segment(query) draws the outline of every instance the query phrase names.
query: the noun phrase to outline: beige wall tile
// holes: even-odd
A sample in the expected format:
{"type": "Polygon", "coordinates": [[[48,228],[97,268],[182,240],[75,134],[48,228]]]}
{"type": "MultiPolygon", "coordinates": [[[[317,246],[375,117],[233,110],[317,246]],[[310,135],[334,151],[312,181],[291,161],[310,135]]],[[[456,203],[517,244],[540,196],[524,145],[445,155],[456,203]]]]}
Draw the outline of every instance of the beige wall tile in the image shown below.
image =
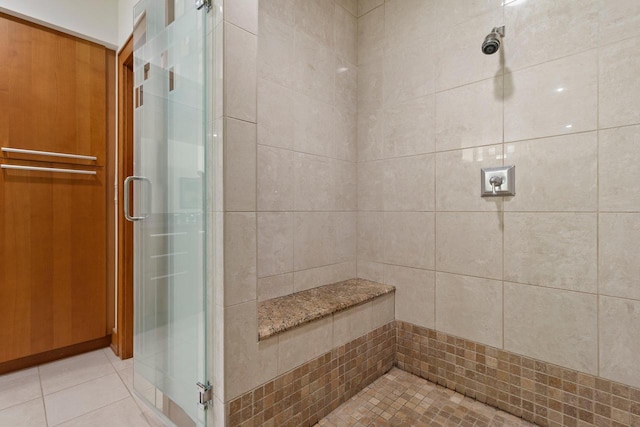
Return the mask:
{"type": "Polygon", "coordinates": [[[298,93],[294,97],[293,124],[294,122],[294,137],[295,141],[294,146],[296,151],[325,156],[333,158],[336,151],[333,142],[334,137],[333,128],[335,121],[335,116],[333,107],[326,103],[298,93]]]}
{"type": "Polygon", "coordinates": [[[342,110],[339,108],[334,108],[334,117],[336,117],[334,124],[334,130],[333,141],[335,152],[335,158],[352,162],[357,162],[357,113],[352,111],[342,110]]]}
{"type": "Polygon", "coordinates": [[[338,347],[359,337],[368,333],[372,328],[372,302],[353,307],[337,313],[333,314],[333,341],[332,348],[338,347]]]}
{"type": "Polygon", "coordinates": [[[504,282],[504,349],[591,374],[597,374],[597,296],[593,295],[504,282]]]}
{"type": "Polygon", "coordinates": [[[640,87],[637,83],[637,77],[640,72],[640,38],[636,37],[601,49],[599,91],[599,124],[601,128],[635,124],[640,123],[640,87]]]}
{"type": "Polygon", "coordinates": [[[503,289],[502,282],[499,281],[437,272],[436,277],[436,329],[451,334],[502,349],[503,336],[502,311],[503,303],[502,299],[503,289]]]}
{"type": "Polygon", "coordinates": [[[263,211],[293,211],[294,205],[294,152],[277,148],[259,145],[258,148],[258,173],[257,185],[258,191],[257,202],[258,210],[263,211]]]}
{"type": "Polygon", "coordinates": [[[259,144],[290,149],[295,148],[294,129],[294,118],[295,96],[293,91],[284,87],[264,79],[260,79],[258,84],[257,113],[258,117],[257,132],[257,140],[259,144]]]}
{"type": "Polygon", "coordinates": [[[491,29],[503,22],[503,8],[495,8],[486,13],[477,16],[457,25],[442,28],[438,35],[438,42],[435,52],[437,64],[436,85],[438,91],[444,90],[470,83],[495,77],[503,74],[503,69],[501,63],[501,54],[493,55],[479,55],[481,42],[491,29]]]}
{"type": "Polygon", "coordinates": [[[332,317],[325,318],[291,330],[283,333],[279,337],[278,362],[278,374],[284,373],[332,349],[333,323],[332,317]]]}
{"type": "Polygon", "coordinates": [[[505,213],[504,225],[505,265],[504,272],[506,280],[517,282],[585,292],[597,292],[597,214],[577,213],[505,213]]]}
{"type": "Polygon", "coordinates": [[[331,161],[333,177],[332,183],[333,185],[332,193],[334,194],[334,209],[337,211],[355,211],[357,208],[357,175],[356,164],[351,162],[336,160],[331,161]]]}
{"type": "Polygon", "coordinates": [[[256,299],[256,213],[226,213],[224,227],[225,231],[224,236],[224,305],[228,306],[256,299]]]}
{"type": "Polygon", "coordinates": [[[357,23],[358,63],[359,65],[374,61],[381,61],[384,54],[385,18],[384,11],[384,7],[380,7],[375,9],[358,19],[357,23]]]}
{"type": "Polygon", "coordinates": [[[360,278],[380,283],[384,283],[384,264],[362,260],[357,260],[357,277],[360,278]]]}
{"type": "Polygon", "coordinates": [[[397,320],[406,321],[421,326],[429,328],[435,328],[435,272],[431,271],[398,266],[388,265],[384,265],[384,284],[396,286],[395,299],[395,315],[397,320]]]}
{"type": "Polygon", "coordinates": [[[281,85],[291,89],[294,87],[294,30],[292,25],[288,24],[286,18],[282,15],[278,13],[270,14],[262,11],[276,4],[276,2],[270,1],[260,1],[258,49],[257,59],[258,67],[258,77],[281,85]]]}
{"type": "Polygon", "coordinates": [[[358,178],[357,192],[358,200],[358,210],[365,211],[382,210],[383,207],[384,161],[374,161],[359,163],[357,168],[358,178]]]}
{"type": "Polygon", "coordinates": [[[439,151],[493,144],[502,142],[503,132],[503,77],[494,78],[438,93],[436,97],[436,146],[439,151]]]}
{"type": "Polygon", "coordinates": [[[385,29],[386,45],[387,51],[413,45],[422,45],[426,47],[426,40],[432,31],[437,18],[435,14],[433,1],[413,0],[387,0],[384,7],[385,11],[385,29]]]}
{"type": "Polygon", "coordinates": [[[334,2],[323,0],[297,0],[295,3],[295,27],[297,32],[301,32],[328,47],[334,47],[334,2]]]}
{"type": "Polygon", "coordinates": [[[299,212],[294,214],[294,253],[294,266],[296,270],[306,269],[354,259],[356,254],[356,214],[348,212],[299,212]]]}
{"type": "Polygon", "coordinates": [[[379,109],[364,113],[358,113],[357,118],[357,157],[359,162],[382,159],[383,155],[384,143],[383,110],[379,109]]]}
{"type": "Polygon", "coordinates": [[[257,34],[258,26],[258,0],[226,0],[224,3],[224,19],[233,24],[245,30],[254,34],[257,34]]]}
{"type": "Polygon", "coordinates": [[[357,255],[357,212],[332,212],[331,216],[333,223],[333,227],[335,231],[331,262],[335,263],[355,260],[357,255]]]}
{"type": "Polygon", "coordinates": [[[383,93],[384,71],[383,60],[363,64],[358,67],[358,94],[357,98],[358,106],[358,112],[361,114],[366,114],[374,112],[382,108],[383,104],[383,93]]]}
{"type": "Polygon", "coordinates": [[[640,300],[640,287],[637,282],[640,277],[640,266],[638,262],[640,249],[638,245],[640,241],[640,214],[618,214],[600,213],[599,218],[599,293],[601,294],[626,298],[632,298],[640,300]]]}
{"type": "Polygon", "coordinates": [[[640,161],[640,126],[631,126],[617,129],[600,130],[599,135],[599,203],[600,211],[629,211],[640,212],[640,192],[631,188],[632,184],[640,182],[640,169],[638,165],[640,161]]]}
{"type": "MultiPolygon", "coordinates": [[[[333,50],[320,42],[316,39],[309,37],[299,32],[295,32],[294,55],[294,88],[300,92],[316,100],[331,104],[333,101],[333,91],[326,88],[333,88],[334,84],[334,69],[335,55],[333,50]]],[[[309,3],[315,2],[319,0],[310,0],[309,3]]],[[[298,1],[298,4],[303,4],[303,1],[298,1]]]]}
{"type": "Polygon", "coordinates": [[[377,298],[371,301],[371,328],[372,330],[395,320],[395,298],[394,294],[389,294],[377,298]]]}
{"type": "Polygon", "coordinates": [[[347,60],[352,64],[357,64],[358,59],[358,55],[357,51],[358,47],[357,38],[357,18],[341,6],[336,3],[333,20],[335,49],[337,55],[347,60]]]}
{"type": "Polygon", "coordinates": [[[601,45],[621,40],[632,37],[640,36],[640,3],[634,0],[621,0],[617,1],[599,0],[599,40],[601,45]]]}
{"type": "Polygon", "coordinates": [[[480,147],[436,153],[436,210],[441,211],[497,211],[502,210],[503,202],[503,197],[492,197],[484,198],[480,196],[480,170],[484,168],[502,166],[502,145],[493,145],[495,146],[480,147]]]}
{"type": "Polygon", "coordinates": [[[546,63],[505,75],[504,135],[505,141],[512,141],[592,130],[597,128],[598,94],[597,50],[592,50],[587,52],[546,63]]]}
{"type": "Polygon", "coordinates": [[[335,238],[335,232],[334,225],[330,212],[306,212],[304,213],[294,213],[294,266],[295,270],[299,270],[322,266],[332,263],[335,238]]]}
{"type": "Polygon", "coordinates": [[[467,212],[463,213],[436,213],[436,270],[441,271],[470,275],[494,279],[502,279],[502,242],[503,226],[501,222],[501,214],[496,212],[491,213],[467,212]]]}
{"type": "MultiPolygon", "coordinates": [[[[433,51],[434,47],[432,43],[421,43],[409,46],[397,44],[390,52],[385,51],[384,64],[383,95],[384,105],[389,107],[411,99],[435,93],[435,76],[436,68],[433,51]]],[[[404,2],[415,1],[413,0],[395,0],[404,2]]]]}
{"type": "Polygon", "coordinates": [[[329,158],[299,153],[295,153],[294,158],[295,165],[294,170],[294,187],[295,211],[329,211],[335,209],[336,192],[335,189],[335,175],[333,163],[329,158]]]}
{"type": "Polygon", "coordinates": [[[598,206],[597,197],[597,179],[598,173],[597,136],[596,132],[591,132],[513,143],[505,145],[505,164],[516,164],[516,196],[504,202],[504,211],[596,211],[598,206]]]}
{"type": "Polygon", "coordinates": [[[417,98],[386,108],[384,114],[384,157],[388,158],[421,154],[435,152],[435,119],[436,113],[435,96],[429,95],[424,97],[417,98]]]}
{"type": "Polygon", "coordinates": [[[224,107],[226,116],[250,122],[256,122],[257,75],[257,36],[231,24],[225,23],[225,47],[224,64],[225,70],[224,107]]]}
{"type": "Polygon", "coordinates": [[[434,9],[437,19],[435,23],[435,27],[437,31],[441,31],[446,30],[450,27],[467,21],[478,16],[491,12],[501,7],[505,1],[502,0],[446,0],[442,1],[435,1],[434,9]]]}
{"type": "Polygon", "coordinates": [[[373,9],[384,4],[384,0],[358,0],[358,16],[361,16],[373,9]]]}
{"type": "Polygon", "coordinates": [[[287,212],[278,213],[266,212],[262,212],[258,214],[258,228],[257,232],[258,250],[257,260],[259,277],[265,277],[288,272],[293,271],[293,261],[294,239],[293,234],[294,226],[293,213],[287,212]]]}
{"type": "Polygon", "coordinates": [[[343,112],[348,112],[354,115],[357,111],[357,79],[358,73],[357,66],[339,56],[336,57],[335,77],[334,100],[336,108],[336,113],[343,112]]]}
{"type": "Polygon", "coordinates": [[[224,316],[225,332],[225,343],[224,347],[225,361],[225,392],[224,399],[228,401],[275,377],[278,373],[278,336],[273,338],[258,342],[257,335],[257,306],[255,301],[245,303],[226,308],[224,316]]]}
{"type": "Polygon", "coordinates": [[[262,301],[283,296],[288,295],[294,292],[293,282],[294,274],[292,273],[287,273],[285,274],[261,278],[257,282],[257,297],[258,301],[262,301]]]}
{"type": "Polygon", "coordinates": [[[384,222],[384,214],[381,212],[359,212],[357,222],[357,239],[358,261],[362,260],[376,262],[383,262],[384,256],[384,248],[385,246],[383,228],[384,222]]]}
{"type": "Polygon", "coordinates": [[[226,118],[225,123],[225,149],[224,169],[225,191],[224,206],[226,211],[256,211],[256,125],[252,123],[226,118]]]}
{"type": "Polygon", "coordinates": [[[600,297],[599,323],[600,343],[599,353],[600,357],[599,375],[603,377],[636,387],[640,387],[640,366],[638,362],[638,354],[640,354],[640,337],[638,333],[640,326],[640,301],[635,301],[623,299],[606,297],[600,297]]]}
{"type": "Polygon", "coordinates": [[[384,263],[427,269],[434,269],[435,263],[435,256],[434,214],[427,212],[384,212],[384,263]]]}
{"type": "Polygon", "coordinates": [[[529,66],[571,55],[593,47],[597,44],[598,30],[598,7],[599,0],[566,0],[559,2],[552,0],[539,0],[534,2],[520,1],[513,2],[504,8],[505,12],[504,22],[507,29],[505,56],[507,66],[513,70],[517,70],[529,66]],[[563,33],[562,37],[556,36],[563,33]],[[570,27],[570,32],[566,31],[570,27]]]}
{"type": "Polygon", "coordinates": [[[414,156],[391,159],[384,162],[384,209],[395,211],[433,211],[435,207],[435,184],[434,180],[435,166],[435,155],[428,154],[426,155],[414,156]]]}
{"type": "Polygon", "coordinates": [[[350,279],[356,277],[356,261],[342,262],[344,263],[333,264],[305,270],[301,270],[294,272],[294,292],[298,292],[309,289],[350,279]]]}
{"type": "Polygon", "coordinates": [[[269,15],[291,26],[295,25],[295,2],[298,0],[274,0],[264,1],[260,0],[259,3],[259,19],[264,15],[269,15]]]}
{"type": "Polygon", "coordinates": [[[355,16],[357,15],[357,6],[358,1],[356,0],[336,0],[336,4],[342,7],[350,13],[355,16]]]}

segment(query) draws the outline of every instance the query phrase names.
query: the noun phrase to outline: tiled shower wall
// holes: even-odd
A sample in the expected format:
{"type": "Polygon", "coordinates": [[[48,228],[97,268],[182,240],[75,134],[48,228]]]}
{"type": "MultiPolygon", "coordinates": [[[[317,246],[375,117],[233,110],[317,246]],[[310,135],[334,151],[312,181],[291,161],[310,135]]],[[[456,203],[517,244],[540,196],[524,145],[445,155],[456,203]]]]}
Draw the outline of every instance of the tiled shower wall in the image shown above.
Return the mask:
{"type": "Polygon", "coordinates": [[[396,285],[396,319],[634,386],[640,386],[640,266],[640,77],[640,3],[636,0],[522,0],[512,1],[490,0],[360,0],[358,14],[358,276],[396,285]],[[516,164],[516,197],[480,199],[480,167],[516,164]],[[479,46],[492,27],[505,24],[507,33],[499,53],[486,57],[479,46]]]}
{"type": "Polygon", "coordinates": [[[217,297],[224,305],[224,342],[218,344],[224,348],[224,398],[225,402],[361,335],[393,319],[393,299],[380,300],[375,311],[372,303],[260,342],[257,338],[257,305],[259,301],[354,277],[356,273],[356,167],[357,0],[224,0],[224,23],[224,294],[217,297]]]}
{"type": "Polygon", "coordinates": [[[258,218],[257,299],[263,300],[354,277],[356,272],[356,166],[357,24],[355,1],[312,0],[264,1],[259,2],[257,114],[257,204],[258,218]]]}

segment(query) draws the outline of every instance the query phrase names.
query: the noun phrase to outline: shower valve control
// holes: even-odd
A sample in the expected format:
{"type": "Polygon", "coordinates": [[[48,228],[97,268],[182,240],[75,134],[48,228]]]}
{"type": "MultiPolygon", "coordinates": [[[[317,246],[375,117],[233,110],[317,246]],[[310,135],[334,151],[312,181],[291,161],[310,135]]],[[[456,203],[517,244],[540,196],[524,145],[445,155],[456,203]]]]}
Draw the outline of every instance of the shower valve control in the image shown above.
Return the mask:
{"type": "Polygon", "coordinates": [[[488,197],[515,196],[515,165],[490,168],[485,168],[481,169],[481,197],[488,197]]]}

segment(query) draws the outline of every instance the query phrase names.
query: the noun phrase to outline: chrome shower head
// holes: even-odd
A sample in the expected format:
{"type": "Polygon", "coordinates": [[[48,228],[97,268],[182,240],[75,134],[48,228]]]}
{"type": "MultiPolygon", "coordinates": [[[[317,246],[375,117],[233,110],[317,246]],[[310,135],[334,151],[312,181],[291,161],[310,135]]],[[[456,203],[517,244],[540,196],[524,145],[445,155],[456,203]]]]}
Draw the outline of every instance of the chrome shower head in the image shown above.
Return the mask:
{"type": "Polygon", "coordinates": [[[504,32],[504,26],[499,27],[494,27],[490,33],[486,36],[484,41],[482,45],[482,52],[487,55],[490,55],[495,53],[499,50],[504,32]]]}

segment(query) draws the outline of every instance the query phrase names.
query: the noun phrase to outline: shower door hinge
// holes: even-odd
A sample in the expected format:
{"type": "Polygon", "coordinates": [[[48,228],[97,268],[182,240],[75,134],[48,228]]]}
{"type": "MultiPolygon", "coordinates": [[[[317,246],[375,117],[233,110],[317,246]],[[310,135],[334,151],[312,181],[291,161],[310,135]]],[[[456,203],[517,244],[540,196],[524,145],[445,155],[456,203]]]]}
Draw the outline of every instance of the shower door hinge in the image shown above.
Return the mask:
{"type": "Polygon", "coordinates": [[[199,10],[205,7],[207,12],[212,8],[212,0],[195,0],[195,5],[197,10],[199,10]]]}
{"type": "Polygon", "coordinates": [[[201,408],[207,410],[212,401],[213,397],[212,388],[208,381],[206,385],[199,382],[198,381],[197,385],[199,397],[199,401],[198,403],[201,408]]]}

